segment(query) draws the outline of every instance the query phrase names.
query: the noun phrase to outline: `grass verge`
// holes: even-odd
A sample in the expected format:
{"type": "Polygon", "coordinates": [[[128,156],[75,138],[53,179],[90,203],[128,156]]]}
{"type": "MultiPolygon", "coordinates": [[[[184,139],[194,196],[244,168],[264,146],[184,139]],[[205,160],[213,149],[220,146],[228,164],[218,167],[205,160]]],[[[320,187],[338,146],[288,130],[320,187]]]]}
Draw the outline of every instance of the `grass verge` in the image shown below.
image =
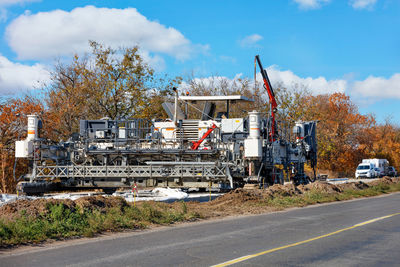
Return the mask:
{"type": "Polygon", "coordinates": [[[374,196],[400,191],[400,182],[389,184],[381,182],[363,189],[345,188],[339,192],[325,192],[316,188],[300,193],[288,196],[281,195],[261,194],[250,191],[244,191],[246,199],[241,201],[237,201],[239,194],[233,192],[230,196],[224,195],[225,199],[235,200],[234,205],[219,199],[206,203],[191,203],[179,202],[170,204],[155,202],[147,202],[139,203],[135,206],[131,205],[120,199],[115,204],[104,207],[104,203],[100,205],[101,201],[92,198],[88,200],[98,204],[93,206],[77,205],[77,201],[55,202],[45,202],[44,208],[38,213],[33,215],[28,209],[18,209],[18,214],[11,219],[0,218],[0,247],[10,247],[16,245],[42,242],[50,239],[57,240],[75,237],[91,237],[101,232],[120,231],[127,229],[143,229],[153,225],[166,225],[178,222],[192,221],[201,218],[219,217],[238,214],[259,213],[274,210],[280,210],[292,207],[300,207],[320,203],[347,200],[355,198],[374,196]]]}
{"type": "Polygon", "coordinates": [[[143,229],[153,224],[160,225],[165,225],[183,221],[188,221],[199,218],[199,214],[188,212],[186,203],[182,202],[172,208],[168,204],[152,202],[147,202],[135,207],[131,205],[111,207],[102,211],[98,209],[83,209],[78,206],[73,207],[60,203],[55,204],[51,203],[47,204],[46,211],[36,216],[26,216],[24,209],[19,216],[12,220],[6,220],[0,219],[0,246],[4,247],[21,244],[38,243],[50,239],[63,239],[80,236],[91,237],[98,233],[104,232],[121,231],[125,229],[143,229]]]}
{"type": "Polygon", "coordinates": [[[390,184],[380,183],[364,189],[350,189],[352,188],[345,189],[341,192],[337,192],[333,193],[322,192],[317,189],[311,189],[311,190],[299,195],[289,196],[280,196],[272,198],[269,198],[265,200],[266,205],[277,208],[279,210],[288,208],[293,207],[301,207],[309,205],[339,201],[350,200],[355,198],[368,197],[376,196],[400,191],[400,183],[390,184]]]}

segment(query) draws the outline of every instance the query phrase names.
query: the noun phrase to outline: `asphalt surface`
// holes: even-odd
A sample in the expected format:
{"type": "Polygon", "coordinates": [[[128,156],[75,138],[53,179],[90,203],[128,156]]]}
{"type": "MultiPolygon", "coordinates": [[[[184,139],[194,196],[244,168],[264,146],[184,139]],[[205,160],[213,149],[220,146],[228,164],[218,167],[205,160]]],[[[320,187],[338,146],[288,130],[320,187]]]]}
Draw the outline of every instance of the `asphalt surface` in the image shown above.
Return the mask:
{"type": "Polygon", "coordinates": [[[275,248],[280,249],[236,263],[235,266],[400,266],[400,215],[393,215],[400,212],[400,193],[379,197],[314,206],[282,212],[181,225],[148,231],[87,240],[52,244],[37,248],[0,252],[0,266],[208,266],[218,264],[248,255],[265,252],[275,248]],[[295,244],[309,239],[313,239],[305,243],[295,244]],[[365,222],[377,218],[381,219],[365,223],[365,222]],[[391,214],[391,217],[380,218],[391,214]]]}

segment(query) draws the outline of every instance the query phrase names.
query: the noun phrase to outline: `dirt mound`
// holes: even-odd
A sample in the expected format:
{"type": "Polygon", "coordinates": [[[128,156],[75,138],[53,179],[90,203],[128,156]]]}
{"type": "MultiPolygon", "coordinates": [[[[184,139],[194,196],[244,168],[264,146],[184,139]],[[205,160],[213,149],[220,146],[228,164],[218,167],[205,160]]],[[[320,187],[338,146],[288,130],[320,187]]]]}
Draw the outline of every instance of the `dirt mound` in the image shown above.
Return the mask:
{"type": "Polygon", "coordinates": [[[261,199],[261,195],[259,194],[258,190],[247,190],[240,188],[238,188],[228,193],[223,195],[212,201],[214,203],[212,204],[217,204],[232,205],[241,203],[249,201],[257,201],[261,199]]]}
{"type": "Polygon", "coordinates": [[[386,176],[378,180],[373,181],[368,184],[371,186],[376,186],[380,184],[384,184],[388,185],[392,184],[397,183],[399,182],[399,178],[391,178],[386,176]]]}
{"type": "Polygon", "coordinates": [[[275,185],[268,187],[264,194],[265,195],[269,195],[270,197],[283,196],[292,196],[300,194],[302,194],[302,191],[297,187],[291,184],[282,185],[278,184],[275,184],[275,185]]]}
{"type": "Polygon", "coordinates": [[[83,211],[84,209],[93,210],[99,210],[103,212],[108,208],[117,207],[121,209],[122,209],[127,206],[128,206],[128,204],[124,198],[120,197],[114,197],[94,196],[91,196],[87,197],[83,197],[76,200],[75,201],[76,206],[80,207],[83,211]]]}
{"type": "Polygon", "coordinates": [[[23,199],[12,202],[2,206],[0,206],[0,218],[7,220],[13,220],[19,217],[24,216],[35,218],[39,216],[44,216],[50,212],[49,208],[53,205],[61,204],[72,211],[74,211],[78,208],[92,210],[90,211],[97,210],[104,212],[110,208],[115,207],[122,209],[128,205],[124,198],[118,197],[91,196],[89,197],[83,197],[76,200],[75,201],[67,199],[39,199],[31,200],[23,199]]]}
{"type": "Polygon", "coordinates": [[[276,208],[267,205],[267,200],[277,197],[286,197],[300,194],[303,193],[294,186],[290,184],[286,185],[280,185],[276,184],[264,190],[262,189],[244,189],[240,188],[219,197],[211,202],[192,204],[191,208],[207,217],[215,217],[236,214],[255,214],[275,210],[276,208]]]}
{"type": "Polygon", "coordinates": [[[316,181],[316,182],[305,185],[299,185],[297,189],[303,192],[308,192],[306,191],[314,190],[319,191],[323,193],[338,193],[342,192],[341,188],[335,185],[327,183],[327,182],[316,181]]]}
{"type": "Polygon", "coordinates": [[[212,201],[215,204],[219,204],[223,203],[225,205],[235,205],[246,202],[259,201],[263,199],[276,197],[281,196],[285,197],[286,196],[291,196],[303,193],[293,185],[289,184],[285,185],[276,184],[276,185],[271,186],[264,190],[260,189],[250,189],[248,190],[240,188],[236,189],[235,190],[223,195],[212,201]]]}
{"type": "Polygon", "coordinates": [[[342,191],[345,190],[349,189],[356,190],[362,190],[368,188],[370,185],[366,183],[360,181],[358,182],[346,183],[337,185],[338,189],[339,187],[342,191]]]}
{"type": "Polygon", "coordinates": [[[317,182],[306,185],[295,186],[291,184],[282,185],[278,184],[271,186],[264,190],[260,189],[254,189],[250,190],[242,189],[237,189],[226,194],[211,202],[215,205],[237,205],[242,204],[246,202],[252,202],[279,197],[287,197],[292,196],[299,195],[311,190],[315,190],[320,191],[326,193],[337,193],[343,191],[338,186],[334,185],[324,182],[317,181],[317,182]]]}
{"type": "Polygon", "coordinates": [[[49,211],[49,206],[53,204],[55,205],[62,204],[71,209],[74,209],[75,205],[73,201],[71,200],[44,199],[37,199],[33,200],[21,199],[23,200],[18,200],[7,204],[0,207],[0,218],[5,219],[13,219],[17,217],[22,216],[37,217],[41,215],[46,215],[49,211]]]}

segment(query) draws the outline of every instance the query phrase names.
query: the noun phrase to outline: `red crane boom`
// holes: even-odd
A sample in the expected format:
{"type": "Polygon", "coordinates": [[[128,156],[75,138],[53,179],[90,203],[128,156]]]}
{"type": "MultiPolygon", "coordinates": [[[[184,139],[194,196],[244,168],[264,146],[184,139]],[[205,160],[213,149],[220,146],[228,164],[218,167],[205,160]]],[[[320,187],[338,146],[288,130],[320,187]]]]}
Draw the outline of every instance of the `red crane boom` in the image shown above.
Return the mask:
{"type": "Polygon", "coordinates": [[[263,80],[264,84],[264,88],[266,89],[268,94],[271,107],[271,115],[272,119],[271,132],[271,139],[273,142],[276,138],[276,125],[275,114],[277,110],[277,104],[275,99],[275,95],[269,79],[268,75],[266,71],[263,67],[258,54],[255,57],[255,61],[258,63],[263,80]]]}
{"type": "Polygon", "coordinates": [[[197,150],[203,141],[210,135],[213,130],[217,128],[217,126],[213,123],[210,129],[208,129],[208,131],[203,135],[201,139],[195,142],[192,142],[193,144],[191,148],[193,150],[197,150]]]}

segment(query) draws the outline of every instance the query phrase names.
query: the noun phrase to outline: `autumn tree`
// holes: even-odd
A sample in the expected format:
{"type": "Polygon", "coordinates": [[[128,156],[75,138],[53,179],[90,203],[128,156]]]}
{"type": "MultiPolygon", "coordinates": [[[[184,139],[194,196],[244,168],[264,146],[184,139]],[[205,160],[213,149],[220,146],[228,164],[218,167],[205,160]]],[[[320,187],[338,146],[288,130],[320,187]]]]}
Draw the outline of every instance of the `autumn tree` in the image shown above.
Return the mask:
{"type": "Polygon", "coordinates": [[[182,82],[182,78],[178,76],[172,79],[165,75],[162,77],[160,77],[154,80],[151,90],[150,88],[146,93],[146,101],[144,102],[143,111],[134,117],[140,118],[144,118],[151,119],[155,118],[162,119],[166,119],[168,116],[162,106],[164,102],[169,102],[173,101],[174,95],[173,88],[178,86],[182,82]]]}
{"type": "Polygon", "coordinates": [[[54,135],[60,136],[65,139],[73,133],[78,131],[79,125],[79,119],[98,119],[105,117],[112,119],[126,119],[134,117],[142,117],[152,118],[153,115],[162,113],[160,102],[165,97],[171,94],[172,88],[180,83],[179,78],[173,79],[166,77],[158,77],[153,70],[143,59],[140,55],[139,48],[136,46],[129,48],[113,49],[92,41],[90,45],[92,49],[91,53],[82,58],[76,55],[70,64],[58,63],[52,75],[53,80],[47,91],[48,97],[46,101],[49,111],[48,123],[54,131],[54,135]]]}
{"type": "Polygon", "coordinates": [[[357,107],[350,99],[350,97],[342,93],[336,93],[329,95],[320,95],[308,97],[304,115],[306,120],[318,120],[318,159],[320,168],[339,172],[343,175],[353,173],[355,168],[360,160],[366,156],[366,152],[363,146],[363,134],[375,125],[375,119],[370,115],[363,115],[359,114],[357,107]]]}
{"type": "MultiPolygon", "coordinates": [[[[0,192],[6,193],[10,193],[15,191],[16,182],[13,177],[14,164],[15,160],[15,141],[17,140],[26,138],[27,115],[32,114],[41,114],[43,111],[43,105],[36,99],[26,96],[25,98],[19,99],[9,99],[0,105],[0,151],[1,163],[0,167],[1,171],[0,182],[0,192]]],[[[26,162],[21,162],[22,164],[17,164],[16,177],[19,177],[24,171],[24,167],[26,167],[26,162]]]]}
{"type": "Polygon", "coordinates": [[[143,60],[139,54],[138,47],[127,48],[118,50],[115,50],[109,47],[105,47],[95,42],[90,42],[94,61],[91,66],[85,69],[85,84],[86,90],[92,94],[88,101],[88,105],[90,113],[108,117],[112,119],[127,118],[134,116],[143,112],[145,107],[147,91],[151,88],[151,84],[154,79],[154,70],[149,67],[143,60]]]}
{"type": "Polygon", "coordinates": [[[85,86],[85,81],[86,67],[88,63],[86,59],[81,59],[76,55],[70,65],[59,62],[57,63],[53,72],[52,73],[52,82],[50,86],[47,90],[45,99],[47,106],[47,110],[45,118],[45,129],[51,129],[48,134],[48,137],[53,140],[66,139],[74,132],[78,131],[79,123],[79,119],[87,118],[89,115],[89,108],[87,103],[87,99],[92,96],[85,86]]]}
{"type": "MultiPolygon", "coordinates": [[[[283,83],[279,82],[275,84],[274,89],[276,99],[278,106],[277,110],[277,114],[278,120],[289,121],[293,122],[304,119],[304,114],[307,107],[307,103],[308,99],[311,95],[310,91],[305,87],[297,88],[299,87],[286,87],[283,83]]],[[[264,109],[269,111],[269,99],[264,109]]]]}
{"type": "Polygon", "coordinates": [[[392,123],[387,119],[385,122],[369,129],[368,130],[368,134],[367,136],[369,140],[364,145],[365,154],[367,154],[369,158],[383,158],[389,161],[391,165],[395,166],[397,170],[400,170],[400,128],[392,123]]]}

